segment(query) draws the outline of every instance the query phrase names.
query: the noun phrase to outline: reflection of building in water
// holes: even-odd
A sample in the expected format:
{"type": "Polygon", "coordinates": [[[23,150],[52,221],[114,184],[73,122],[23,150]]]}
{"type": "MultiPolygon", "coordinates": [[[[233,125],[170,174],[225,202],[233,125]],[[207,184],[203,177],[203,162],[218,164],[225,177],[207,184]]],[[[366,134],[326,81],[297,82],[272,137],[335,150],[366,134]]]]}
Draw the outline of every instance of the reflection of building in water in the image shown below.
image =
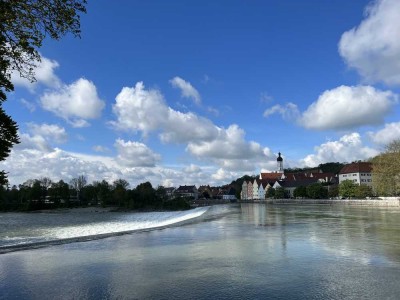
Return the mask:
{"type": "Polygon", "coordinates": [[[258,227],[263,227],[267,230],[271,230],[275,233],[280,233],[280,243],[282,252],[286,253],[287,247],[287,237],[286,226],[289,222],[287,212],[285,207],[268,206],[265,204],[260,203],[258,204],[252,204],[242,203],[241,206],[242,215],[245,217],[246,221],[253,224],[258,227]]]}

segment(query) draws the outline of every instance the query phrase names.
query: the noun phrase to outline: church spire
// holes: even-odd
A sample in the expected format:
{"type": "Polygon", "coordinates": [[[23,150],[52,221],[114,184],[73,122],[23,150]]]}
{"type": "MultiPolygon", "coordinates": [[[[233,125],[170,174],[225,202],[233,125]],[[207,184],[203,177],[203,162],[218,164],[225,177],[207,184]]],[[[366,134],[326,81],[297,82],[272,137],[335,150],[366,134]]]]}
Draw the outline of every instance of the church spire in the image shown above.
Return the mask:
{"type": "Polygon", "coordinates": [[[277,171],[278,173],[282,173],[282,174],[284,173],[283,166],[283,157],[282,159],[281,154],[279,151],[277,159],[277,171]]]}

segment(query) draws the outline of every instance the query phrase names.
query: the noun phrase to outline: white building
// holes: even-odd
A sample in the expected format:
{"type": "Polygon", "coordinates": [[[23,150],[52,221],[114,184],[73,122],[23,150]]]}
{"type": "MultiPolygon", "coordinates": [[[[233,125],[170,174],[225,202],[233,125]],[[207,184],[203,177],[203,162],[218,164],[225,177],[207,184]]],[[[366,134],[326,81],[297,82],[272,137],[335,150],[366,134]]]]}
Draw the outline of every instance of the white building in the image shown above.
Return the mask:
{"type": "Polygon", "coordinates": [[[368,162],[355,162],[344,166],[339,173],[339,184],[345,180],[350,180],[354,182],[355,184],[360,185],[365,185],[372,186],[372,164],[368,162]]]}

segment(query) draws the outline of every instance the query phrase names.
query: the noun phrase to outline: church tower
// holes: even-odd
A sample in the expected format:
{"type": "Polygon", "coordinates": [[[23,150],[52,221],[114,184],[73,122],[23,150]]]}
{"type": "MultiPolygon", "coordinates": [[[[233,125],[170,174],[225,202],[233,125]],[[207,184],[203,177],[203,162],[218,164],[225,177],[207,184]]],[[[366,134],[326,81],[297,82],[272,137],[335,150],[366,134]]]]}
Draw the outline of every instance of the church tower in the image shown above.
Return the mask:
{"type": "Polygon", "coordinates": [[[283,157],[282,159],[281,154],[279,151],[277,161],[277,172],[282,174],[284,173],[283,166],[283,157]]]}

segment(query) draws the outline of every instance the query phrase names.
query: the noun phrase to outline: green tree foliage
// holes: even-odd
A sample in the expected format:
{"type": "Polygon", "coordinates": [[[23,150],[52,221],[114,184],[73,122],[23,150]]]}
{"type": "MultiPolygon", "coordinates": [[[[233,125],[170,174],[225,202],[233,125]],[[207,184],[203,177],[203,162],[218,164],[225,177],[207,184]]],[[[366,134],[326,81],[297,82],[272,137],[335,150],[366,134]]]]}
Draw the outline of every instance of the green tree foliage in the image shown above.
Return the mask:
{"type": "Polygon", "coordinates": [[[275,196],[275,189],[271,187],[272,188],[267,189],[266,196],[266,198],[274,198],[275,196]]]}
{"type": "Polygon", "coordinates": [[[104,207],[110,204],[111,196],[111,187],[109,183],[105,180],[100,181],[102,182],[96,181],[97,182],[92,182],[96,192],[96,197],[99,203],[104,207]]]}
{"type": "Polygon", "coordinates": [[[333,186],[328,186],[328,197],[333,198],[335,198],[339,196],[339,189],[337,185],[331,185],[333,186]]]}
{"type": "Polygon", "coordinates": [[[59,204],[64,203],[67,207],[68,205],[70,196],[70,192],[69,185],[62,180],[59,180],[61,181],[52,184],[48,191],[51,201],[52,201],[57,205],[61,205],[59,204]]]}
{"type": "Polygon", "coordinates": [[[372,190],[372,188],[366,185],[362,184],[358,186],[356,186],[355,193],[355,197],[360,199],[364,199],[373,195],[372,190]]]}
{"type": "MultiPolygon", "coordinates": [[[[4,160],[9,156],[11,149],[13,145],[19,143],[19,140],[17,134],[18,128],[16,122],[13,121],[10,116],[7,115],[3,109],[1,101],[0,102],[0,161],[4,160]]],[[[0,186],[6,185],[8,183],[7,178],[5,171],[0,170],[0,186]]]]}
{"type": "Polygon", "coordinates": [[[339,195],[342,197],[347,197],[345,198],[351,197],[355,197],[356,195],[356,189],[357,187],[352,180],[343,180],[339,185],[339,195]]]}
{"type": "Polygon", "coordinates": [[[328,192],[326,188],[325,189],[321,183],[314,183],[306,187],[307,196],[312,199],[322,199],[327,198],[328,192]]]}
{"type": "Polygon", "coordinates": [[[274,194],[275,199],[281,199],[285,198],[285,191],[283,187],[279,187],[275,189],[275,196],[274,194]]]}
{"type": "Polygon", "coordinates": [[[122,179],[118,179],[113,182],[113,190],[112,192],[113,204],[120,206],[123,206],[128,207],[128,194],[127,190],[129,186],[129,184],[126,180],[122,179]]]}
{"type": "Polygon", "coordinates": [[[321,169],[323,173],[331,173],[338,174],[340,171],[345,165],[344,163],[334,162],[330,162],[322,164],[321,164],[317,167],[321,169]]]}
{"type": "Polygon", "coordinates": [[[144,208],[149,207],[153,205],[158,206],[160,206],[155,203],[154,204],[154,199],[156,199],[156,192],[149,181],[138,185],[135,190],[136,191],[135,198],[135,208],[144,208]]]}
{"type": "MultiPolygon", "coordinates": [[[[48,36],[53,39],[58,40],[66,34],[71,32],[75,37],[80,37],[80,13],[85,13],[86,0],[1,0],[0,3],[0,161],[7,158],[13,145],[19,143],[17,132],[17,124],[5,112],[2,107],[3,103],[6,99],[6,93],[15,90],[11,80],[11,72],[16,71],[20,76],[32,81],[35,81],[34,72],[35,68],[40,60],[40,56],[38,50],[42,45],[44,39],[48,36]]],[[[0,184],[3,185],[7,183],[5,171],[0,171],[0,184]]]]}
{"type": "Polygon", "coordinates": [[[167,201],[168,199],[167,193],[164,187],[162,186],[158,186],[156,190],[156,197],[162,201],[163,202],[167,201]]]}
{"type": "Polygon", "coordinates": [[[307,197],[307,190],[305,186],[301,186],[297,187],[294,191],[293,194],[295,198],[303,198],[307,197]]]}
{"type": "Polygon", "coordinates": [[[385,147],[385,151],[376,157],[372,159],[372,178],[373,188],[376,194],[380,196],[395,196],[400,195],[400,140],[395,140],[389,144],[385,147]]]}
{"type": "Polygon", "coordinates": [[[151,210],[155,209],[180,210],[189,209],[190,205],[187,199],[183,198],[169,198],[164,187],[159,186],[155,190],[149,182],[142,183],[133,189],[129,189],[129,183],[123,179],[119,179],[110,184],[106,180],[96,181],[91,184],[86,184],[80,189],[81,202],[69,201],[70,195],[74,196],[77,192],[62,180],[52,183],[51,179],[46,178],[28,180],[18,187],[14,186],[11,190],[0,186],[1,191],[0,204],[0,210],[26,210],[49,209],[60,207],[85,206],[88,205],[117,206],[126,209],[142,209],[151,210]]]}

